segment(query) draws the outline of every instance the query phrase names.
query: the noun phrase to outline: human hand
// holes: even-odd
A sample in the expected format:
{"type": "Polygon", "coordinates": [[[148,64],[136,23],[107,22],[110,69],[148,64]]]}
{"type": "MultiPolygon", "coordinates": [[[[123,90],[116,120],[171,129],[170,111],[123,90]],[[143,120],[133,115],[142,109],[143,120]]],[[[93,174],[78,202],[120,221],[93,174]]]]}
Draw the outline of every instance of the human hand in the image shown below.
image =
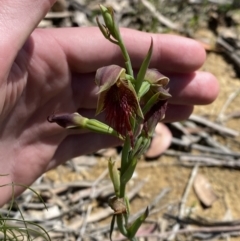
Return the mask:
{"type": "MultiPolygon", "coordinates": [[[[0,57],[0,133],[1,137],[0,148],[0,174],[9,174],[0,178],[0,185],[11,183],[30,185],[46,171],[57,166],[70,158],[92,152],[105,147],[116,145],[119,141],[110,136],[64,129],[47,121],[47,116],[53,113],[71,113],[79,110],[80,114],[91,118],[95,117],[95,110],[97,99],[97,88],[94,82],[95,71],[100,67],[112,64],[124,65],[121,53],[117,47],[105,40],[98,28],[39,29],[34,29],[50,8],[54,0],[33,0],[23,1],[14,0],[10,1],[2,1],[0,12],[0,57]]],[[[191,113],[194,105],[211,103],[216,98],[218,91],[218,83],[214,76],[209,73],[195,72],[205,61],[205,50],[196,42],[186,38],[171,35],[149,34],[123,28],[121,32],[135,69],[139,67],[148,50],[151,36],[153,37],[154,47],[152,59],[150,67],[155,68],[170,78],[170,93],[174,96],[170,99],[165,121],[168,122],[186,119],[191,113]]],[[[12,194],[11,186],[1,187],[0,206],[10,199],[12,194]]],[[[14,189],[16,195],[20,194],[25,188],[19,186],[14,189]]]]}

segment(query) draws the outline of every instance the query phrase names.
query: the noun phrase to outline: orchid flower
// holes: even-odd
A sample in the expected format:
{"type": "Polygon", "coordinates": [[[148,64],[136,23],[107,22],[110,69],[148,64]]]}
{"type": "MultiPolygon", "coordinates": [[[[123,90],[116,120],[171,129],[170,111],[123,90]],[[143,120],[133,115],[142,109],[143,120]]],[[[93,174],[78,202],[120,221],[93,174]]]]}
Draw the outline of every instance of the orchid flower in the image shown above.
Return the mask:
{"type": "Polygon", "coordinates": [[[130,138],[133,146],[133,127],[131,121],[133,119],[137,116],[144,119],[139,103],[138,98],[131,81],[127,79],[126,70],[120,66],[114,65],[103,67],[97,70],[96,76],[95,80],[100,89],[98,93],[98,100],[96,114],[98,114],[104,110],[106,114],[106,120],[112,128],[116,130],[121,136],[125,137],[128,135],[130,138]]]}
{"type": "Polygon", "coordinates": [[[152,135],[158,122],[164,119],[168,100],[171,96],[168,91],[169,91],[166,86],[167,86],[169,82],[169,78],[163,75],[155,69],[148,69],[144,78],[144,80],[148,82],[150,86],[149,85],[149,89],[147,92],[142,98],[142,100],[145,104],[144,109],[143,107],[144,119],[144,129],[148,136],[152,135]]]}

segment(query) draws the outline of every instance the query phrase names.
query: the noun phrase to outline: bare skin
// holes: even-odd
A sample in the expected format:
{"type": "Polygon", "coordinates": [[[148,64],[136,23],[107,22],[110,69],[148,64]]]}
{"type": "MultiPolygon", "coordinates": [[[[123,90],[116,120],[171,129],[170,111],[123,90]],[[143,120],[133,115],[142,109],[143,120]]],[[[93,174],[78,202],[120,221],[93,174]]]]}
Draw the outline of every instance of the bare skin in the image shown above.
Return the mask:
{"type": "MultiPolygon", "coordinates": [[[[96,93],[97,89],[94,83],[95,71],[100,67],[111,64],[119,64],[123,66],[123,62],[121,54],[117,47],[107,41],[97,28],[42,29],[34,30],[39,22],[49,10],[55,0],[28,0],[24,1],[14,0],[2,0],[0,12],[0,136],[0,173],[9,175],[0,178],[1,185],[12,182],[30,185],[46,171],[57,166],[72,157],[92,152],[119,143],[113,137],[83,132],[75,132],[63,129],[55,124],[48,123],[46,119],[53,112],[75,112],[78,108],[83,115],[94,118],[97,97],[96,93]]],[[[173,97],[170,101],[165,120],[166,122],[186,119],[191,114],[194,105],[202,105],[210,103],[216,98],[219,88],[216,78],[211,74],[197,71],[205,61],[205,50],[196,42],[186,38],[171,35],[149,34],[127,29],[121,29],[122,35],[130,54],[135,70],[139,67],[148,49],[151,35],[154,41],[154,49],[151,67],[156,68],[171,78],[170,91],[173,97]]],[[[0,205],[4,204],[11,198],[12,192],[11,187],[1,188],[0,205]]],[[[23,191],[24,187],[19,187],[14,190],[17,196],[23,191]]]]}

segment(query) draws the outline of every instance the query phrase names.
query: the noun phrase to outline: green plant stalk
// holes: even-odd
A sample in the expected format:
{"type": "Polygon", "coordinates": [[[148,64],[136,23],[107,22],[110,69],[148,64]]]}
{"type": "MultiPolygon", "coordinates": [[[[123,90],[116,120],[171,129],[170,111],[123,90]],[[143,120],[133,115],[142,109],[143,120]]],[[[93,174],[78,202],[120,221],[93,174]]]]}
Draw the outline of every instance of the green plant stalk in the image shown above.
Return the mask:
{"type": "Polygon", "coordinates": [[[128,232],[124,224],[124,219],[122,218],[124,218],[122,214],[118,215],[116,215],[117,225],[119,229],[120,232],[126,237],[128,237],[128,232]]]}
{"type": "Polygon", "coordinates": [[[121,198],[125,197],[126,183],[122,183],[121,181],[120,186],[120,196],[119,194],[120,198],[121,198]]]}
{"type": "Polygon", "coordinates": [[[124,142],[122,151],[121,160],[121,170],[120,172],[121,174],[124,173],[127,168],[127,166],[129,159],[129,153],[131,148],[131,144],[129,143],[131,143],[130,138],[129,136],[126,136],[126,138],[124,142]]]}
{"type": "Polygon", "coordinates": [[[128,135],[127,138],[124,144],[124,149],[126,148],[128,150],[123,150],[125,151],[123,152],[129,151],[125,154],[128,156],[128,160],[127,163],[124,157],[123,156],[125,155],[122,155],[121,163],[121,167],[120,184],[120,198],[125,198],[126,186],[126,185],[131,178],[135,170],[137,162],[137,158],[135,155],[130,161],[129,156],[131,156],[129,150],[130,152],[130,140],[127,143],[127,139],[131,139],[129,137],[128,135]]]}
{"type": "MultiPolygon", "coordinates": [[[[124,142],[121,159],[121,167],[120,176],[124,175],[128,168],[130,160],[129,159],[129,155],[131,148],[131,141],[129,136],[126,136],[126,138],[124,142]]],[[[119,32],[118,37],[118,45],[120,48],[125,61],[126,71],[130,78],[134,79],[134,76],[130,58],[121,36],[119,32]]],[[[129,203],[127,203],[127,213],[126,213],[122,215],[118,215],[116,219],[117,219],[117,225],[119,229],[119,230],[125,237],[129,237],[126,227],[124,227],[128,225],[129,211],[129,203]]],[[[126,188],[127,182],[121,182],[120,180],[120,191],[119,196],[120,198],[124,198],[126,204],[126,200],[129,200],[126,196],[126,188]]],[[[135,121],[133,121],[132,126],[136,128],[135,125],[135,121]]],[[[135,240],[133,239],[129,239],[133,241],[135,240]]]]}
{"type": "Polygon", "coordinates": [[[122,39],[121,35],[119,34],[118,44],[120,48],[124,58],[126,67],[127,73],[128,74],[134,78],[134,75],[131,62],[129,55],[125,46],[122,39]]]}
{"type": "MultiPolygon", "coordinates": [[[[131,146],[130,143],[130,137],[128,136],[126,136],[126,138],[124,142],[123,149],[122,148],[121,162],[120,177],[124,174],[127,169],[129,160],[129,154],[131,146]]],[[[125,184],[121,182],[120,183],[120,190],[119,197],[124,199],[125,195],[126,184],[125,184]]]]}
{"type": "Polygon", "coordinates": [[[128,226],[128,222],[129,214],[128,213],[124,213],[123,215],[125,224],[127,225],[125,226],[128,226]]]}
{"type": "MultiPolygon", "coordinates": [[[[109,166],[110,174],[112,181],[116,184],[114,185],[116,197],[123,198],[126,206],[126,212],[118,214],[114,214],[114,218],[112,220],[110,231],[110,241],[111,239],[112,233],[114,226],[114,222],[116,218],[117,225],[120,232],[131,241],[137,241],[138,239],[134,237],[141,224],[145,219],[148,215],[141,216],[132,224],[131,229],[128,223],[128,220],[130,213],[129,201],[126,195],[126,186],[130,179],[131,179],[136,167],[139,156],[147,147],[149,144],[149,140],[141,136],[140,131],[142,121],[144,117],[138,118],[132,115],[130,121],[134,137],[134,141],[130,139],[133,138],[127,135],[124,141],[121,158],[120,179],[120,185],[119,183],[118,176],[114,167],[114,163],[109,162],[109,166]],[[139,141],[138,138],[142,138],[139,141]],[[120,188],[118,189],[119,184],[120,188]]],[[[126,74],[128,75],[128,79],[135,85],[134,88],[138,97],[140,101],[142,95],[143,95],[149,90],[150,86],[149,84],[144,82],[144,77],[148,68],[152,54],[153,46],[153,41],[151,38],[151,44],[148,52],[142,64],[139,72],[135,80],[131,62],[130,57],[128,53],[119,30],[113,18],[113,10],[100,5],[106,26],[106,29],[97,21],[99,27],[105,37],[110,41],[118,45],[120,49],[124,59],[126,68],[126,74]],[[114,41],[111,40],[110,36],[114,36],[114,41]]]]}
{"type": "MultiPolygon", "coordinates": [[[[121,181],[120,182],[120,193],[119,197],[124,199],[127,206],[127,213],[126,213],[120,216],[122,217],[117,216],[117,225],[119,229],[119,230],[124,236],[129,238],[129,240],[133,241],[137,241],[138,240],[134,237],[129,237],[128,233],[125,227],[125,224],[127,227],[128,223],[129,213],[130,209],[128,199],[126,196],[126,185],[129,180],[125,182],[121,181]]],[[[130,138],[128,135],[125,140],[122,152],[121,161],[121,167],[120,178],[128,172],[129,165],[134,162],[134,158],[131,158],[131,160],[129,160],[129,156],[131,148],[131,143],[130,138]]],[[[128,74],[134,79],[134,75],[132,67],[130,58],[126,48],[123,42],[121,35],[119,33],[118,38],[118,45],[120,48],[125,61],[126,69],[128,74]]],[[[138,125],[136,120],[132,119],[131,122],[132,128],[133,126],[134,134],[135,134],[137,130],[139,125],[138,125]]],[[[136,165],[134,165],[134,170],[135,170],[136,165]]],[[[131,173],[133,174],[134,171],[131,173]]]]}

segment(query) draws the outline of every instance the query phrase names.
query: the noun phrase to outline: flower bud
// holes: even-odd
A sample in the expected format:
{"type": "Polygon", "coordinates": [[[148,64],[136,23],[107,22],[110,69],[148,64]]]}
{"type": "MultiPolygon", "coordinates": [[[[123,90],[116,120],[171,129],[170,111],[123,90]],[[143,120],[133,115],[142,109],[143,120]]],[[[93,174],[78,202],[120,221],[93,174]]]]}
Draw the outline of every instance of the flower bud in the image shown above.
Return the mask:
{"type": "Polygon", "coordinates": [[[104,134],[109,134],[118,137],[122,139],[118,132],[117,132],[112,128],[104,123],[101,122],[95,119],[89,119],[80,115],[79,113],[74,113],[70,114],[56,114],[58,115],[53,114],[46,119],[51,123],[56,123],[60,126],[67,129],[85,129],[94,132],[104,134]]]}
{"type": "Polygon", "coordinates": [[[114,22],[114,11],[112,7],[104,7],[104,6],[100,4],[100,7],[101,13],[103,17],[106,27],[111,35],[116,39],[118,39],[118,35],[117,37],[118,32],[117,28],[114,22]]]}
{"type": "Polygon", "coordinates": [[[148,69],[144,78],[144,81],[147,81],[150,85],[149,90],[142,96],[141,101],[142,101],[144,105],[143,109],[144,117],[144,122],[143,129],[147,135],[148,136],[152,136],[154,130],[158,122],[162,120],[165,116],[165,114],[167,107],[167,100],[172,96],[169,94],[169,90],[166,87],[169,82],[169,78],[163,75],[155,69],[148,69]]]}
{"type": "Polygon", "coordinates": [[[47,120],[51,123],[56,123],[60,126],[67,129],[72,129],[77,128],[79,127],[79,123],[76,122],[76,117],[78,117],[78,113],[73,113],[71,114],[65,113],[63,114],[52,114],[52,115],[47,117],[47,120]]]}

